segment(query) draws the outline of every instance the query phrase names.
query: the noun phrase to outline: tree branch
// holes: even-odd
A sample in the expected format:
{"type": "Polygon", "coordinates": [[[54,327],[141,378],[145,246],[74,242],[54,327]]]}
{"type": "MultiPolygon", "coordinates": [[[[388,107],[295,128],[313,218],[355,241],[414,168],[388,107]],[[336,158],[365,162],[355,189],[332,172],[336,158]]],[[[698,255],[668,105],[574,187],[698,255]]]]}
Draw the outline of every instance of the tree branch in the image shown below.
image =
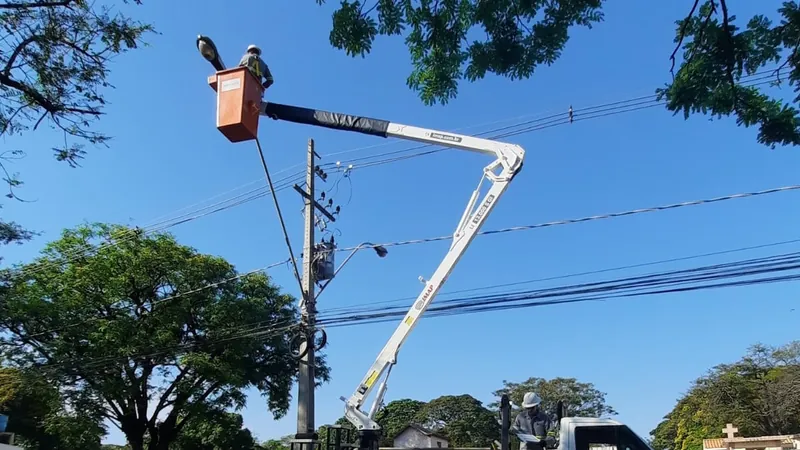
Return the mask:
{"type": "Polygon", "coordinates": [[[18,44],[14,50],[11,54],[3,71],[5,76],[10,76],[10,73],[16,60],[16,59],[27,46],[32,43],[39,39],[39,35],[32,34],[18,44]]]}
{"type": "Polygon", "coordinates": [[[32,2],[20,3],[6,3],[0,4],[0,9],[26,9],[46,7],[55,7],[68,6],[77,0],[63,0],[59,1],[51,1],[53,2],[45,1],[32,2]]]}
{"type": "MultiPolygon", "coordinates": [[[[728,79],[729,84],[730,82],[732,89],[736,85],[733,72],[735,63],[734,56],[734,48],[733,35],[729,28],[729,15],[726,0],[720,0],[720,4],[723,17],[723,28],[728,46],[725,52],[726,56],[726,72],[728,79]]],[[[736,98],[734,95],[734,107],[736,107],[736,98]]]]}
{"type": "MultiPolygon", "coordinates": [[[[221,387],[222,383],[219,381],[212,384],[194,403],[200,404],[206,400],[210,395],[221,387]]],[[[196,410],[192,410],[183,416],[180,424],[176,423],[175,430],[177,434],[193,415],[196,410]]]]}
{"type": "Polygon", "coordinates": [[[4,73],[0,75],[0,84],[7,86],[25,93],[32,98],[35,102],[49,113],[54,114],[61,112],[68,112],[80,114],[85,114],[97,116],[104,114],[98,110],[66,107],[62,105],[57,105],[45,97],[35,89],[25,84],[13,79],[4,73]]]}
{"type": "Polygon", "coordinates": [[[678,42],[670,57],[671,62],[671,66],[670,71],[673,75],[674,79],[674,69],[676,62],[675,56],[682,46],[683,42],[685,38],[687,28],[699,4],[699,0],[695,0],[693,5],[689,13],[683,22],[680,29],[679,34],[678,42]]]}
{"type": "Polygon", "coordinates": [[[169,387],[165,391],[161,396],[158,403],[153,411],[153,415],[148,424],[148,427],[152,427],[155,428],[157,416],[166,405],[168,399],[177,386],[183,379],[189,371],[189,367],[185,367],[180,369],[178,375],[176,375],[169,387]]]}

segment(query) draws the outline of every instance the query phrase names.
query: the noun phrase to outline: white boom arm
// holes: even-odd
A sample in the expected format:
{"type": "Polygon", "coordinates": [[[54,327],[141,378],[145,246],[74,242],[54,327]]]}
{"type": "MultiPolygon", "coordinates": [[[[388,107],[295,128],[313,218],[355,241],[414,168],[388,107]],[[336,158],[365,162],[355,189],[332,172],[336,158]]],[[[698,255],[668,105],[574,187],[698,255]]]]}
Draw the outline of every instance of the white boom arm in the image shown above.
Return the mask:
{"type": "Polygon", "coordinates": [[[427,309],[470,244],[510,182],[522,167],[525,152],[520,146],[496,141],[397,124],[389,123],[385,131],[386,136],[445,146],[488,154],[496,159],[484,168],[482,177],[471,197],[454,234],[451,246],[444,258],[376,359],[355,391],[349,399],[342,398],[346,404],[345,417],[359,430],[376,430],[380,429],[374,418],[385,394],[387,381],[400,349],[422,315],[427,309]],[[361,408],[366,398],[371,392],[376,382],[385,372],[385,376],[377,392],[369,412],[365,413],[361,408]],[[477,204],[483,185],[487,178],[491,185],[483,197],[481,203],[477,204]]]}

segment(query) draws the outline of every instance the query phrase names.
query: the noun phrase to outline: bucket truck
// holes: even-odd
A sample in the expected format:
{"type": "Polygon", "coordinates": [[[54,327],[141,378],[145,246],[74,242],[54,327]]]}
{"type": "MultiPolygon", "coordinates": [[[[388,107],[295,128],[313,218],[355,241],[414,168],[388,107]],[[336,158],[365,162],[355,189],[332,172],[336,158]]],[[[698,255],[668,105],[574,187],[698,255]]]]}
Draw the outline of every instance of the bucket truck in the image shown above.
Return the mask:
{"type": "MultiPolygon", "coordinates": [[[[454,232],[450,247],[437,268],[349,398],[341,398],[345,403],[345,415],[359,433],[359,449],[377,450],[381,429],[375,418],[387,388],[387,381],[402,346],[435,297],[505,191],[510,183],[522,168],[525,151],[518,145],[436,130],[395,123],[390,121],[263,101],[262,92],[244,68],[226,69],[212,41],[207,36],[197,36],[198,51],[218,70],[209,80],[209,84],[217,93],[217,127],[232,143],[256,139],[258,128],[258,116],[266,116],[273,119],[371,135],[385,138],[389,137],[490,155],[492,161],[483,169],[480,181],[471,196],[454,232]],[[378,388],[369,410],[363,410],[364,403],[380,380],[378,388]]],[[[615,441],[615,450],[647,450],[647,445],[625,426],[615,421],[604,419],[562,418],[558,445],[561,450],[588,450],[593,444],[604,445],[615,441]]]]}

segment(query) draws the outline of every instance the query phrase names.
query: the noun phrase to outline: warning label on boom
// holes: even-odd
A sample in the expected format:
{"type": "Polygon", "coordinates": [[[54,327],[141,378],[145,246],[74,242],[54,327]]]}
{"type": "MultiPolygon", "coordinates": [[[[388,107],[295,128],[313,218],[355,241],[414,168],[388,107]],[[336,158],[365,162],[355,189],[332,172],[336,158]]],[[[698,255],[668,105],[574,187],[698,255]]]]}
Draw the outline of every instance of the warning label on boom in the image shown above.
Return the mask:
{"type": "Polygon", "coordinates": [[[450,142],[459,143],[462,141],[462,138],[458,136],[451,135],[440,133],[434,132],[432,132],[428,135],[432,138],[450,142]]]}

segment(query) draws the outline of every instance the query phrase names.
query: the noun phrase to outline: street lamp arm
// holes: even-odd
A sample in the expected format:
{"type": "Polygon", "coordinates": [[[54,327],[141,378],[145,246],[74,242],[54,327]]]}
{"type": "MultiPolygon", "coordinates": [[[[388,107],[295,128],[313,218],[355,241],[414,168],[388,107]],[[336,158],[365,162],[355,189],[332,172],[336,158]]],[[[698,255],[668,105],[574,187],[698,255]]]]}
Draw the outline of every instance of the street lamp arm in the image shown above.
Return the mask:
{"type": "Polygon", "coordinates": [[[326,281],[326,283],[320,287],[320,289],[315,297],[318,298],[319,296],[330,283],[336,276],[340,271],[359,250],[369,247],[374,249],[379,257],[384,258],[388,252],[385,247],[368,242],[363,242],[355,247],[344,260],[334,272],[332,277],[326,281]]]}

